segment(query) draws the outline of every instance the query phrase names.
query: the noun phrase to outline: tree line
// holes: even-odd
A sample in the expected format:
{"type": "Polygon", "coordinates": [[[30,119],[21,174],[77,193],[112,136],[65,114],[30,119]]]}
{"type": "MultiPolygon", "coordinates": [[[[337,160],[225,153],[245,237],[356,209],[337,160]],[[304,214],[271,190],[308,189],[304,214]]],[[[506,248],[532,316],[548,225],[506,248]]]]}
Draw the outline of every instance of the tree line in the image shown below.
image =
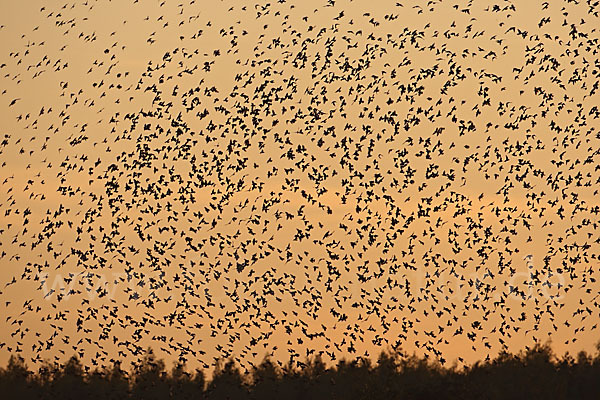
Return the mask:
{"type": "Polygon", "coordinates": [[[176,364],[170,369],[149,350],[139,365],[129,371],[124,371],[118,361],[109,367],[86,369],[75,355],[62,365],[46,362],[36,371],[30,371],[22,358],[13,355],[5,368],[0,369],[0,397],[8,399],[120,399],[207,399],[282,399],[286,400],[305,399],[565,399],[600,399],[600,349],[594,356],[581,351],[575,358],[567,353],[561,357],[555,356],[549,345],[537,345],[516,354],[501,352],[496,358],[460,368],[456,366],[444,367],[438,363],[414,356],[402,358],[397,352],[383,351],[376,361],[364,359],[350,361],[340,360],[337,365],[329,367],[318,357],[307,359],[301,367],[289,363],[283,367],[267,358],[249,372],[243,373],[233,360],[218,362],[211,378],[207,379],[204,370],[188,371],[184,364],[176,364]]]}

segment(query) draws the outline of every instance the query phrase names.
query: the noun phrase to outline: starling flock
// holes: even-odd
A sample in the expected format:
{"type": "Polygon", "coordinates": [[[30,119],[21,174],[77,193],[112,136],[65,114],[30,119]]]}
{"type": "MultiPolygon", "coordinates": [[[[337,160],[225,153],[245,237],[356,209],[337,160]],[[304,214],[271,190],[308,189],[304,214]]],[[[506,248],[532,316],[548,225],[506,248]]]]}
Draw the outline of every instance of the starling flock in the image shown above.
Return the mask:
{"type": "Polygon", "coordinates": [[[493,356],[497,351],[549,341],[565,347],[594,342],[600,315],[599,259],[600,103],[600,1],[588,0],[544,2],[489,1],[367,2],[347,0],[197,2],[78,0],[64,3],[29,1],[22,11],[7,8],[0,22],[0,263],[0,354],[20,354],[33,364],[78,355],[89,367],[126,359],[135,364],[151,346],[158,355],[207,367],[218,359],[231,358],[247,368],[266,355],[300,365],[309,356],[327,359],[368,357],[383,349],[422,353],[444,363],[455,357],[459,362],[493,356]]]}

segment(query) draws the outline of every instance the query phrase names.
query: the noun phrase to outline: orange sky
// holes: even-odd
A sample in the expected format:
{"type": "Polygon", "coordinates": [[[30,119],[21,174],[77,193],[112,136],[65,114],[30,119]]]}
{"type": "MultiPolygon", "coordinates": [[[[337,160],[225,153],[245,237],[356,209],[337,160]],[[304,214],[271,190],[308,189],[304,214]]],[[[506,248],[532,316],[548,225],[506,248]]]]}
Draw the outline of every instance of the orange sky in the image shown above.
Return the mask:
{"type": "Polygon", "coordinates": [[[238,355],[243,365],[271,354],[284,361],[293,353],[324,352],[325,359],[376,353],[398,342],[404,351],[470,362],[497,354],[504,343],[511,352],[550,338],[557,352],[594,351],[598,318],[596,272],[597,94],[597,18],[586,4],[428,2],[309,2],[260,4],[223,1],[211,5],[157,1],[115,2],[103,0],[50,5],[40,1],[0,5],[1,124],[0,227],[2,322],[0,364],[16,349],[29,361],[84,353],[85,362],[107,363],[110,358],[135,359],[132,348],[152,346],[160,356],[172,361],[186,347],[197,353],[187,355],[190,364],[210,364],[215,356],[238,355]],[[110,291],[103,297],[85,290],[104,286],[110,291]],[[81,291],[59,299],[61,288],[81,291]],[[515,285],[525,298],[509,291],[515,285]]]}

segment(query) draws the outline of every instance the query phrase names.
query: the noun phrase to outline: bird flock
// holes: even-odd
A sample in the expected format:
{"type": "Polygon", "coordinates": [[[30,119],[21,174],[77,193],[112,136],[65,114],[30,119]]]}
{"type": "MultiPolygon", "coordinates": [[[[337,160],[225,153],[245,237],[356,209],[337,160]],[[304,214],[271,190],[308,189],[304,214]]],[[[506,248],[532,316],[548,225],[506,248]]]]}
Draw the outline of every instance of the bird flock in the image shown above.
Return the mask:
{"type": "Polygon", "coordinates": [[[196,2],[80,0],[63,3],[36,2],[5,12],[0,27],[1,113],[0,166],[1,353],[22,355],[29,362],[58,361],[77,353],[90,367],[124,359],[138,362],[150,346],[160,356],[208,367],[218,359],[231,358],[248,368],[266,355],[301,366],[310,355],[332,361],[345,357],[368,357],[383,349],[421,352],[443,363],[456,357],[460,363],[548,340],[567,347],[594,342],[599,318],[598,229],[600,168],[599,95],[600,2],[592,0],[545,2],[488,1],[370,2],[330,0],[251,2],[242,1],[196,2]]]}

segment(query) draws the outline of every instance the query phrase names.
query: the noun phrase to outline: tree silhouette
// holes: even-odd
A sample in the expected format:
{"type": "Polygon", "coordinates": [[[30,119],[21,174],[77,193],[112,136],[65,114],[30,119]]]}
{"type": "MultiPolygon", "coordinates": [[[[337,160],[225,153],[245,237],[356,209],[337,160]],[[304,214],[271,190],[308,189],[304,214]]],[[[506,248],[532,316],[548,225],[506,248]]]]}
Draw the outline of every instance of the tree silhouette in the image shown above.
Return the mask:
{"type": "Polygon", "coordinates": [[[165,369],[165,363],[161,360],[157,360],[151,348],[146,353],[137,368],[134,380],[131,394],[133,398],[138,399],[158,400],[171,397],[165,369]]]}
{"type": "Polygon", "coordinates": [[[206,398],[210,400],[215,399],[240,399],[247,398],[248,393],[245,387],[244,380],[239,369],[237,368],[233,359],[230,359],[222,366],[218,363],[212,379],[207,388],[206,398]]]}
{"type": "Polygon", "coordinates": [[[359,399],[371,399],[369,390],[370,388],[368,379],[370,374],[370,363],[366,360],[353,360],[349,362],[342,360],[337,364],[336,373],[334,377],[334,390],[333,397],[337,399],[346,399],[350,398],[359,399]]]}
{"type": "Polygon", "coordinates": [[[23,359],[15,355],[11,356],[5,369],[0,369],[0,387],[2,398],[25,400],[30,399],[207,399],[250,399],[255,400],[282,399],[286,400],[307,399],[503,399],[600,399],[600,348],[594,356],[581,351],[575,358],[567,353],[560,358],[554,355],[549,345],[537,345],[514,355],[503,350],[493,359],[477,363],[459,370],[456,366],[444,367],[436,362],[414,356],[404,356],[392,351],[382,352],[374,363],[365,357],[350,361],[340,360],[336,366],[327,366],[319,356],[283,364],[274,362],[268,357],[244,375],[233,360],[218,361],[211,380],[207,384],[203,370],[188,372],[184,363],[176,363],[168,373],[163,361],[157,359],[150,348],[141,360],[129,373],[122,369],[119,361],[113,361],[112,367],[86,370],[75,355],[62,365],[45,361],[36,372],[29,371],[23,359]]]}
{"type": "Polygon", "coordinates": [[[196,370],[195,373],[190,373],[185,370],[185,365],[182,363],[177,363],[172,369],[169,381],[169,385],[171,389],[171,394],[173,398],[185,400],[190,399],[199,399],[204,398],[203,394],[205,387],[205,377],[202,370],[196,370]]]}
{"type": "Polygon", "coordinates": [[[34,398],[39,398],[41,389],[36,380],[32,379],[32,374],[27,368],[22,358],[11,355],[8,362],[6,370],[0,370],[0,390],[3,397],[8,399],[12,398],[17,399],[21,398],[25,399],[34,398]]]}
{"type": "Polygon", "coordinates": [[[83,368],[79,360],[76,356],[72,356],[65,365],[55,369],[50,388],[51,397],[59,399],[78,400],[89,397],[88,388],[84,378],[83,368]]]}
{"type": "Polygon", "coordinates": [[[250,398],[258,400],[274,400],[282,398],[281,387],[280,389],[281,372],[277,366],[267,357],[266,357],[257,368],[253,371],[252,378],[251,394],[250,398]]]}

